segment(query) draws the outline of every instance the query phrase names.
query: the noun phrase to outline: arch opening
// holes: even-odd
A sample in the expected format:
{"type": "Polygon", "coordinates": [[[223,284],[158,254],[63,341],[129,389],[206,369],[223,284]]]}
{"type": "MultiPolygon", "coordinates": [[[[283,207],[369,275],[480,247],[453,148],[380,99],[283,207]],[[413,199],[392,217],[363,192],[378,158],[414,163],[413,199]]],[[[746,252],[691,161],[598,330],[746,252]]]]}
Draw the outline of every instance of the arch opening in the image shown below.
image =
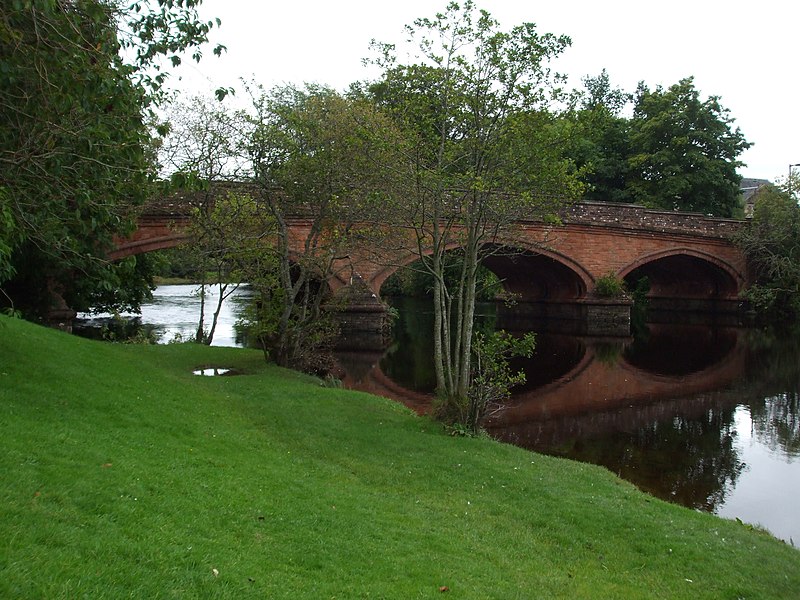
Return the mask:
{"type": "Polygon", "coordinates": [[[645,286],[648,290],[646,296],[651,308],[666,310],[728,311],[736,306],[738,301],[739,284],[732,274],[721,266],[709,259],[684,252],[677,252],[644,261],[629,270],[624,276],[629,289],[642,289],[642,281],[646,280],[645,286]]]}
{"type": "MultiPolygon", "coordinates": [[[[581,273],[556,257],[540,252],[507,246],[489,246],[478,275],[478,291],[480,299],[489,300],[504,296],[511,296],[518,302],[540,302],[565,303],[574,302],[586,296],[588,276],[581,273]]],[[[414,260],[385,277],[376,278],[380,283],[380,296],[405,295],[424,295],[432,289],[432,277],[426,275],[418,260],[414,260]]],[[[456,248],[446,253],[452,265],[451,272],[454,278],[458,276],[461,250],[456,248]]]]}
{"type": "Polygon", "coordinates": [[[551,256],[527,250],[510,249],[507,251],[501,250],[485,258],[484,265],[489,269],[501,280],[504,289],[522,302],[573,302],[586,296],[587,285],[583,278],[569,266],[551,256]]]}
{"type": "Polygon", "coordinates": [[[672,377],[686,376],[712,368],[730,356],[738,342],[738,332],[734,329],[711,327],[706,325],[676,324],[672,323],[666,326],[653,324],[648,326],[648,336],[636,338],[624,351],[625,363],[651,375],[672,377]]]}

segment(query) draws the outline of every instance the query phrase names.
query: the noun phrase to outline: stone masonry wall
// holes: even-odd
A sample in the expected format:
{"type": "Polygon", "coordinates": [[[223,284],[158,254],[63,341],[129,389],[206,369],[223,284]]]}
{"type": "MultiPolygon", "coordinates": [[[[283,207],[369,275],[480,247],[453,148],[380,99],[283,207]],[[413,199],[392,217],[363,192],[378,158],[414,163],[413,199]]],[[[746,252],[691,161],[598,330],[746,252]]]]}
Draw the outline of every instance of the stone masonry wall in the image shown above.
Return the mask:
{"type": "Polygon", "coordinates": [[[744,221],[733,219],[723,219],[702,214],[655,210],[636,205],[595,202],[583,202],[570,205],[562,211],[561,218],[567,223],[601,225],[662,232],[689,233],[694,235],[727,239],[744,225],[744,221]]]}

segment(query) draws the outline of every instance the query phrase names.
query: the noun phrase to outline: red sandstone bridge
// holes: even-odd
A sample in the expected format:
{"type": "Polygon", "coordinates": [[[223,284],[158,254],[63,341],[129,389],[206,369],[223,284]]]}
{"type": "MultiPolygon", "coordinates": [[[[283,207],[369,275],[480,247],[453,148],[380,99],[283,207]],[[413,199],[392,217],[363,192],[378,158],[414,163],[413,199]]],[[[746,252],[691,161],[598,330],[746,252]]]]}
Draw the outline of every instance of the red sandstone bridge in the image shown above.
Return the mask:
{"type": "MultiPolygon", "coordinates": [[[[745,257],[730,239],[742,225],[741,221],[708,217],[704,215],[650,210],[639,206],[601,203],[581,203],[565,208],[560,225],[524,220],[517,222],[514,233],[501,242],[515,252],[491,257],[484,263],[502,280],[506,290],[515,294],[520,301],[544,307],[546,313],[567,305],[582,307],[582,316],[593,320],[597,307],[606,312],[612,303],[597,297],[594,286],[598,278],[610,274],[632,282],[646,276],[650,283],[649,299],[652,307],[676,310],[709,310],[735,313],[739,304],[739,295],[749,282],[745,257]]],[[[120,241],[110,258],[117,259],[136,254],[174,247],[185,241],[188,216],[179,214],[150,211],[141,215],[138,228],[130,238],[120,241]]],[[[409,253],[379,264],[365,256],[352,255],[327,282],[335,293],[350,285],[355,272],[379,300],[383,282],[397,270],[416,258],[409,253]]],[[[310,225],[305,219],[298,218],[291,222],[292,232],[299,245],[310,225]]]]}

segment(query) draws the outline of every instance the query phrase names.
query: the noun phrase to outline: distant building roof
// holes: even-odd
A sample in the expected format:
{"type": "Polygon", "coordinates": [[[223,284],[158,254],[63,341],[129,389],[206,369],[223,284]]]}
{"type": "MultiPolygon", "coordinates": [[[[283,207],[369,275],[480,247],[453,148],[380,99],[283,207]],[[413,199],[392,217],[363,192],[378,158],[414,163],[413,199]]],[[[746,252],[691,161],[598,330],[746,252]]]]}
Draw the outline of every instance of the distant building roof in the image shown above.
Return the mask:
{"type": "Polygon", "coordinates": [[[742,178],[740,185],[740,189],[744,203],[745,216],[750,219],[753,215],[754,196],[759,189],[765,185],[772,184],[769,180],[765,179],[747,178],[742,178]]]}
{"type": "Polygon", "coordinates": [[[758,189],[764,185],[772,183],[766,179],[746,178],[742,178],[740,186],[740,190],[741,190],[745,200],[749,199],[758,189]]]}

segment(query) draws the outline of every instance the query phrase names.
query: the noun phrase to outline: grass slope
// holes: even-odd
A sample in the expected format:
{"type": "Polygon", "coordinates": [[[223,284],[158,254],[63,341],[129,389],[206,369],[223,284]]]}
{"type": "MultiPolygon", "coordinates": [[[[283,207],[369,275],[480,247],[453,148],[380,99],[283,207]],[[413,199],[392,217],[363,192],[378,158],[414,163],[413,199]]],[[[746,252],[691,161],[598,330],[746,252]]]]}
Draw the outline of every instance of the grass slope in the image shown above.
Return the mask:
{"type": "Polygon", "coordinates": [[[0,598],[440,598],[444,586],[452,598],[797,598],[800,594],[800,552],[747,526],[670,505],[645,495],[601,468],[538,455],[483,439],[451,438],[435,424],[389,401],[354,392],[321,388],[313,379],[267,366],[257,351],[188,345],[128,346],[88,341],[2,316],[0,334],[0,598]],[[246,375],[214,378],[192,376],[192,368],[208,364],[236,367],[246,375]]]}

